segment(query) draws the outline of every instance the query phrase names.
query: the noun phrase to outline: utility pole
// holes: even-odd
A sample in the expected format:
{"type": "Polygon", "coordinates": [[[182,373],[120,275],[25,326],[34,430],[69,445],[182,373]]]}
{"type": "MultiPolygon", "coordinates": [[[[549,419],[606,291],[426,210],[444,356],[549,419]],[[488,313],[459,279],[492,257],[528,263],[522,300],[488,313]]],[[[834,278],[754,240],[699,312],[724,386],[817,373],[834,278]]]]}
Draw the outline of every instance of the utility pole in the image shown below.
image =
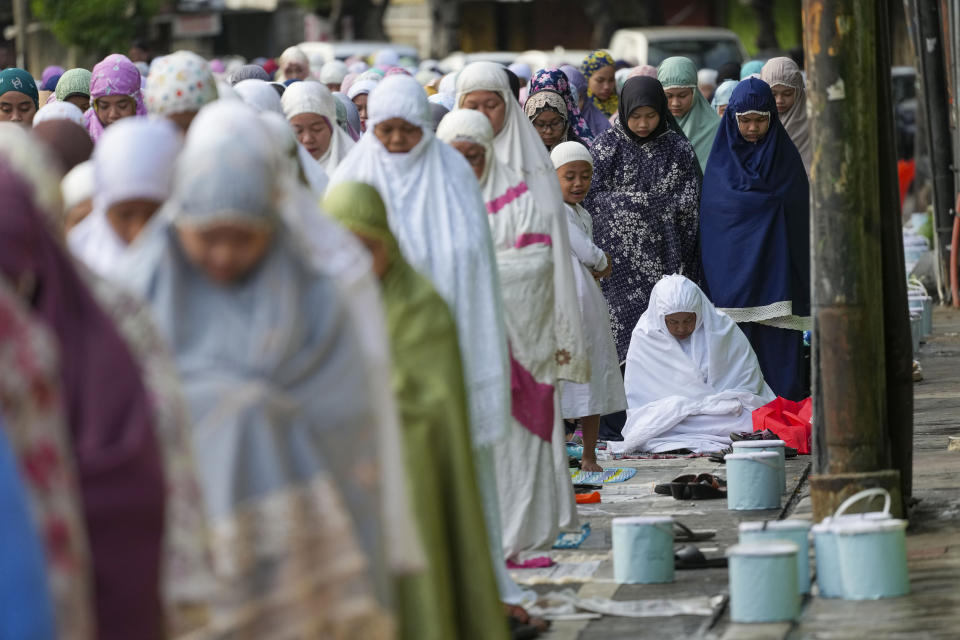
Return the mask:
{"type": "Polygon", "coordinates": [[[15,65],[19,68],[26,69],[26,44],[28,13],[27,10],[27,0],[13,0],[13,14],[16,31],[16,35],[15,52],[16,50],[15,65]]]}
{"type": "Polygon", "coordinates": [[[933,185],[933,201],[934,207],[932,225],[935,230],[936,266],[941,299],[945,299],[945,287],[940,281],[940,275],[946,272],[945,263],[946,248],[950,245],[954,211],[954,178],[952,164],[952,142],[950,123],[948,90],[943,42],[942,25],[946,17],[940,13],[940,0],[905,0],[905,8],[919,68],[923,91],[922,103],[926,119],[929,155],[933,185]]]}
{"type": "Polygon", "coordinates": [[[895,128],[893,120],[893,103],[891,74],[892,62],[892,28],[889,18],[891,0],[876,0],[878,22],[876,32],[876,88],[878,160],[881,225],[883,309],[887,421],[892,467],[899,472],[901,493],[905,501],[912,495],[913,413],[913,388],[912,369],[913,353],[907,294],[903,245],[902,222],[896,165],[897,157],[895,128]]]}
{"type": "Polygon", "coordinates": [[[878,486],[892,492],[894,513],[903,514],[899,474],[890,467],[883,301],[881,192],[877,132],[878,123],[876,42],[877,12],[875,0],[804,0],[804,35],[813,153],[811,176],[812,313],[814,317],[814,448],[814,473],[810,480],[815,520],[830,515],[845,498],[861,489],[878,486]]]}

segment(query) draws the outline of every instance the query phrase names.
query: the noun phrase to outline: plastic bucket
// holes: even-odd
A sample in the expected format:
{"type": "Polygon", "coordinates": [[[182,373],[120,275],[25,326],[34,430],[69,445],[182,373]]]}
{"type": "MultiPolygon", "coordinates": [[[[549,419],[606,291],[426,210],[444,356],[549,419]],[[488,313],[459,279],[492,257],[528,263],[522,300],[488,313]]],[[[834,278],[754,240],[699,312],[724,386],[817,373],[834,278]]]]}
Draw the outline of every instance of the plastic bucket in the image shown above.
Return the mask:
{"type": "Polygon", "coordinates": [[[728,510],[760,510],[780,508],[780,475],[779,454],[773,451],[750,451],[752,452],[727,454],[725,458],[727,469],[727,492],[728,510]]]}
{"type": "Polygon", "coordinates": [[[793,519],[778,521],[746,522],[739,524],[739,543],[748,544],[784,541],[796,544],[799,549],[796,558],[797,564],[797,577],[798,593],[805,594],[810,592],[811,582],[810,575],[809,538],[812,523],[807,520],[793,519]]]}
{"type": "Polygon", "coordinates": [[[845,590],[841,566],[841,559],[836,532],[837,525],[849,522],[878,521],[890,520],[889,510],[891,505],[889,493],[881,488],[866,489],[851,496],[840,505],[833,516],[824,518],[822,522],[812,527],[816,564],[816,581],[819,596],[827,598],[845,598],[845,590]],[[883,496],[885,500],[883,511],[852,514],[845,514],[846,510],[859,501],[876,496],[883,496]]]}
{"type": "Polygon", "coordinates": [[[731,547],[726,552],[729,565],[730,606],[731,621],[739,623],[757,623],[791,621],[799,617],[801,602],[796,574],[798,547],[793,542],[777,542],[738,544],[731,547]]]}
{"type": "Polygon", "coordinates": [[[624,584],[643,584],[672,582],[674,578],[674,554],[673,550],[674,530],[672,517],[619,517],[612,520],[612,545],[615,581],[624,584]]]}
{"type": "Polygon", "coordinates": [[[752,441],[743,441],[733,442],[733,449],[734,453],[742,453],[750,451],[773,451],[778,453],[779,457],[779,465],[781,484],[781,493],[785,493],[787,488],[786,482],[785,461],[785,449],[786,443],[781,440],[756,440],[752,441]]]}
{"type": "Polygon", "coordinates": [[[844,598],[851,600],[865,600],[906,596],[910,590],[907,562],[905,535],[907,521],[895,519],[873,520],[865,519],[857,521],[847,521],[834,524],[843,588],[844,598]]]}

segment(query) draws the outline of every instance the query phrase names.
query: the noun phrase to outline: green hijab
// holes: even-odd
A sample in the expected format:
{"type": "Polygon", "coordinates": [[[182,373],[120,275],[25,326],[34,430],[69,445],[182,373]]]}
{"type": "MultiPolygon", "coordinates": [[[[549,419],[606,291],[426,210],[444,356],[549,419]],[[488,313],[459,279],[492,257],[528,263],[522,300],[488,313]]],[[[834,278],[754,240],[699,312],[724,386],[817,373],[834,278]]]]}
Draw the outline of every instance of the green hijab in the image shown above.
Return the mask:
{"type": "Polygon", "coordinates": [[[67,71],[62,75],[55,88],[55,93],[57,100],[64,101],[71,96],[78,95],[90,96],[90,87],[92,76],[91,71],[81,68],[75,68],[67,71]]]}
{"type": "Polygon", "coordinates": [[[701,170],[705,172],[707,162],[720,122],[720,118],[698,89],[697,69],[694,63],[686,57],[676,56],[665,59],[658,69],[657,77],[665,90],[676,87],[688,87],[693,89],[694,101],[690,110],[677,120],[684,133],[693,146],[700,164],[701,170]]]}
{"type": "Polygon", "coordinates": [[[32,99],[36,108],[39,109],[38,90],[34,79],[27,71],[17,68],[8,68],[0,72],[0,95],[13,91],[19,92],[26,95],[32,99]]]}
{"type": "Polygon", "coordinates": [[[392,360],[392,384],[400,411],[407,475],[416,519],[430,567],[423,573],[400,578],[397,587],[401,639],[454,638],[461,640],[506,640],[508,635],[489,553],[489,546],[476,476],[467,413],[467,403],[456,328],[451,311],[429,281],[406,262],[389,227],[384,203],[375,187],[359,182],[342,182],[328,189],[323,208],[348,230],[384,243],[390,262],[381,282],[392,360]]]}

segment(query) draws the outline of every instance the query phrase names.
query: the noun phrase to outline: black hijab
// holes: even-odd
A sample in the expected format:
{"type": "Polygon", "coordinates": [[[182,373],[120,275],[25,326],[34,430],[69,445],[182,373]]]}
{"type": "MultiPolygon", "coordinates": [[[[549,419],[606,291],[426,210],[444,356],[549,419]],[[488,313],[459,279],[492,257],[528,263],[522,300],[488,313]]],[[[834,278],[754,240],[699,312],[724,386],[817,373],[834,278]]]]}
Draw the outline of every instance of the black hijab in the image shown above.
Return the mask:
{"type": "Polygon", "coordinates": [[[516,98],[519,100],[520,93],[521,87],[521,83],[519,77],[512,71],[508,68],[504,67],[507,74],[511,90],[516,98]]]}
{"type": "Polygon", "coordinates": [[[725,80],[733,80],[739,82],[741,65],[739,63],[731,61],[723,64],[719,67],[716,83],[718,87],[725,80]]]}
{"type": "Polygon", "coordinates": [[[620,124],[629,138],[641,145],[645,144],[661,135],[669,129],[673,130],[682,134],[680,127],[668,109],[667,100],[662,85],[658,79],[650,76],[636,76],[628,79],[622,88],[619,98],[618,115],[620,124]],[[660,117],[659,125],[651,134],[645,137],[639,137],[629,129],[628,124],[629,115],[639,107],[653,107],[660,117]]]}

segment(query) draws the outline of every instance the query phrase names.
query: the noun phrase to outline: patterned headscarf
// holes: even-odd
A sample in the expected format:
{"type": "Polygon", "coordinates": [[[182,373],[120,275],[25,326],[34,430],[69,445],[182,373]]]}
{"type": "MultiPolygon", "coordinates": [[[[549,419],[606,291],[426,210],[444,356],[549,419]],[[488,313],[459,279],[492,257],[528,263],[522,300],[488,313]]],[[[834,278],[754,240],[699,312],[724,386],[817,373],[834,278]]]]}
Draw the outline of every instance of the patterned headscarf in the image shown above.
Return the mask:
{"type": "Polygon", "coordinates": [[[145,91],[147,109],[151,114],[166,115],[199,110],[202,106],[217,99],[218,94],[214,77],[206,61],[198,55],[189,51],[178,51],[160,59],[154,64],[148,77],[145,91]]]}
{"type": "Polygon", "coordinates": [[[539,91],[552,91],[559,95],[564,101],[566,105],[566,117],[569,128],[568,138],[578,138],[589,146],[595,137],[580,112],[576,101],[573,96],[567,76],[558,68],[538,70],[530,80],[530,84],[528,101],[539,91]]]}
{"type": "Polygon", "coordinates": [[[83,95],[89,97],[92,74],[89,70],[81,68],[75,68],[69,70],[63,74],[57,84],[55,91],[56,100],[64,101],[71,96],[76,95],[83,95]]]}
{"type": "Polygon", "coordinates": [[[14,91],[22,93],[31,98],[36,108],[39,109],[39,105],[38,90],[34,79],[27,71],[17,68],[8,68],[0,72],[0,95],[14,91]]]}
{"type": "MultiPolygon", "coordinates": [[[[136,116],[142,116],[147,114],[141,91],[141,74],[135,65],[125,56],[121,54],[111,54],[95,66],[92,72],[90,88],[91,107],[94,107],[96,100],[106,96],[124,95],[134,99],[136,106],[136,116]]],[[[86,112],[87,127],[91,136],[96,142],[104,131],[104,127],[96,113],[95,107],[86,112]]]]}
{"type": "MultiPolygon", "coordinates": [[[[588,81],[592,75],[601,69],[608,66],[614,67],[615,63],[611,55],[607,52],[603,50],[596,50],[587,56],[581,64],[580,69],[588,81]]],[[[611,115],[617,112],[618,104],[618,98],[616,92],[612,93],[610,97],[605,100],[601,100],[590,92],[588,83],[587,95],[602,112],[608,115],[611,115]]]]}

